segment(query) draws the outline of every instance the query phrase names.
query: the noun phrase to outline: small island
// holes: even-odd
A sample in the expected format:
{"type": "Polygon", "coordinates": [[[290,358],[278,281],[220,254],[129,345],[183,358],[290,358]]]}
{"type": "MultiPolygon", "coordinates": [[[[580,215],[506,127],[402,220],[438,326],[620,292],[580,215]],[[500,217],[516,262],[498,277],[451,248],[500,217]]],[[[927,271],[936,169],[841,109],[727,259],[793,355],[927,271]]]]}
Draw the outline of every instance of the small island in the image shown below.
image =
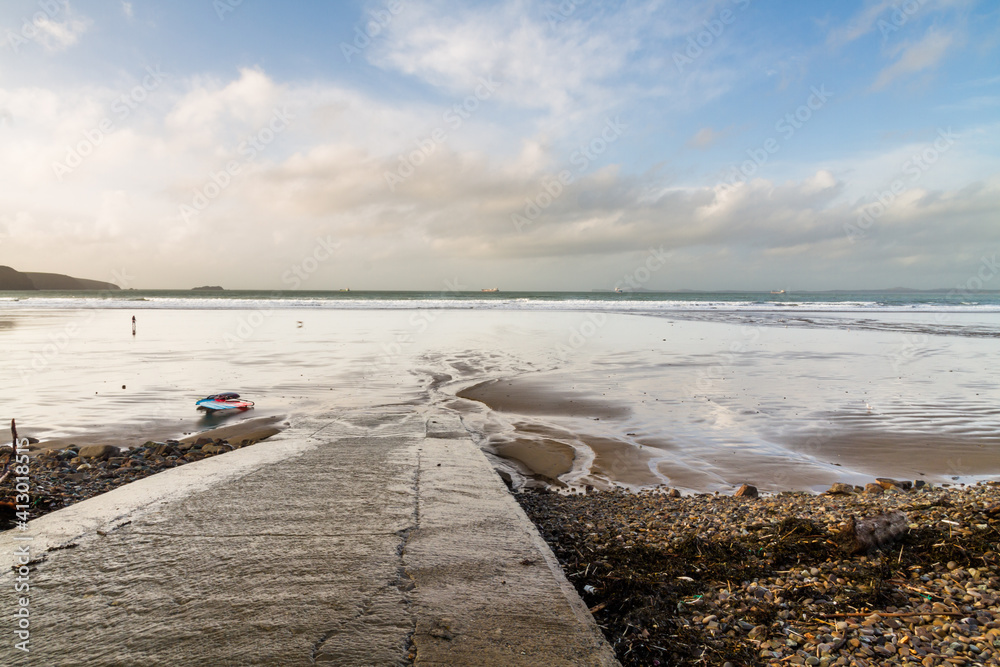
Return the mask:
{"type": "Polygon", "coordinates": [[[224,291],[224,288],[220,286],[202,286],[198,287],[194,287],[191,291],[224,291]]]}

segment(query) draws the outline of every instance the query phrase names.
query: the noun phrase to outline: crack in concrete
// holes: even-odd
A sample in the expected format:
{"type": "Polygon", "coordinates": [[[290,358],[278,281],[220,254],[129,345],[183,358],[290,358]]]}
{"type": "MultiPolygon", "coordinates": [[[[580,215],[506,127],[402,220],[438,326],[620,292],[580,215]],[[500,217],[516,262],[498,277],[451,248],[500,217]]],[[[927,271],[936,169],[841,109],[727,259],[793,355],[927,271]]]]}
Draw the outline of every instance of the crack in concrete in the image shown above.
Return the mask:
{"type": "MultiPolygon", "coordinates": [[[[380,595],[393,588],[397,590],[409,611],[412,604],[411,593],[416,587],[415,581],[406,569],[405,560],[406,549],[413,531],[420,527],[420,491],[421,455],[419,449],[416,454],[416,464],[412,479],[413,501],[413,510],[411,514],[411,525],[403,529],[389,533],[361,533],[365,535],[396,535],[400,540],[396,548],[398,562],[396,579],[363,599],[351,621],[355,621],[369,612],[375,599],[380,595]]],[[[412,667],[416,659],[416,651],[413,639],[416,632],[417,619],[416,614],[410,611],[411,624],[410,629],[405,638],[403,665],[412,667]]],[[[309,659],[311,664],[316,664],[322,653],[322,646],[338,633],[338,629],[331,629],[320,636],[311,649],[309,659]]]]}
{"type": "Polygon", "coordinates": [[[411,627],[405,638],[405,665],[414,665],[417,658],[414,637],[416,633],[417,618],[411,607],[412,603],[411,594],[416,587],[415,580],[406,568],[406,551],[413,531],[420,528],[420,499],[421,452],[419,448],[416,454],[417,460],[412,482],[413,494],[413,500],[412,525],[399,533],[401,540],[397,548],[397,554],[399,559],[397,587],[410,612],[411,620],[411,627]]]}
{"type": "Polygon", "coordinates": [[[319,651],[322,646],[329,638],[335,634],[336,630],[330,630],[322,635],[316,643],[312,647],[310,654],[310,664],[316,664],[319,651]]]}

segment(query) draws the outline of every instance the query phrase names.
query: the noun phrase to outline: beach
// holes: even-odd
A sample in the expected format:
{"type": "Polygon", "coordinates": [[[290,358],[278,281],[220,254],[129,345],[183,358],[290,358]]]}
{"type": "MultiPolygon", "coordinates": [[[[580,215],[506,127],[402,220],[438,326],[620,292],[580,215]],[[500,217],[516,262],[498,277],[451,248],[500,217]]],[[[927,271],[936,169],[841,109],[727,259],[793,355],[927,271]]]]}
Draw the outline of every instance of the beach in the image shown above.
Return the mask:
{"type": "Polygon", "coordinates": [[[311,415],[330,406],[405,404],[452,411],[516,487],[554,485],[568,489],[665,486],[686,492],[730,492],[746,482],[764,491],[803,490],[821,492],[837,481],[862,485],[878,475],[946,484],[991,479],[1000,474],[1000,392],[983,360],[990,358],[1000,316],[990,313],[947,313],[943,325],[940,313],[825,313],[819,325],[800,313],[625,312],[533,310],[331,308],[130,309],[119,301],[114,309],[10,309],[3,314],[8,379],[1,388],[4,421],[17,417],[23,434],[56,445],[109,442],[119,447],[188,436],[248,417],[311,415]],[[246,414],[206,416],[193,410],[195,400],[220,391],[237,391],[257,405],[246,414]],[[131,336],[128,319],[138,313],[138,336],[131,336]]]}
{"type": "Polygon", "coordinates": [[[763,664],[780,659],[795,664],[879,664],[884,660],[915,664],[972,664],[991,658],[996,638],[996,485],[1000,472],[1000,394],[988,363],[1000,331],[1000,314],[989,312],[827,312],[812,315],[778,309],[625,312],[578,304],[562,308],[433,306],[343,308],[260,302],[167,308],[120,301],[103,308],[7,308],[1,316],[8,380],[0,389],[5,423],[16,417],[19,435],[30,438],[37,491],[53,500],[33,508],[34,517],[159,472],[245,447],[268,448],[271,435],[287,429],[298,437],[341,423],[342,415],[398,411],[424,419],[444,417],[480,449],[537,525],[624,664],[655,664],[663,641],[673,641],[677,664],[693,664],[705,656],[734,664],[763,664]],[[911,530],[892,553],[855,554],[814,547],[834,536],[848,517],[904,510],[911,530]],[[256,405],[245,413],[206,415],[195,411],[195,400],[220,391],[236,391],[256,405]],[[632,575],[658,591],[641,610],[605,593],[632,575]],[[770,552],[785,520],[810,522],[779,557],[770,552]],[[860,595],[876,570],[894,583],[880,598],[860,595]],[[924,598],[904,601],[910,567],[918,567],[924,598]],[[106,456],[84,458],[82,447],[111,446],[106,456]],[[745,484],[762,497],[732,497],[745,484]],[[680,569],[655,569],[663,557],[677,562],[680,569]],[[837,483],[848,495],[821,495],[837,483]],[[897,480],[878,493],[876,478],[897,480]],[[956,598],[955,585],[976,584],[956,598]],[[750,561],[736,552],[757,549],[750,561]]]}

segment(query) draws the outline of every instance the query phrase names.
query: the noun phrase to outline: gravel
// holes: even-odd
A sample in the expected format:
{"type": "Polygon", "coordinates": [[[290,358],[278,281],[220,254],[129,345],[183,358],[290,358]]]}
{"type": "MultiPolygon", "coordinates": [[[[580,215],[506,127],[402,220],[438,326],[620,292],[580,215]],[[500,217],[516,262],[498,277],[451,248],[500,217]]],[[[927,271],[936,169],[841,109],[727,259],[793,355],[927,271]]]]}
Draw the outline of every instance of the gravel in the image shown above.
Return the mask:
{"type": "Polygon", "coordinates": [[[1000,536],[1000,485],[994,482],[967,487],[903,489],[887,483],[884,493],[821,495],[790,493],[755,498],[703,494],[679,497],[662,488],[634,493],[623,491],[570,495],[546,492],[521,492],[516,497],[539,528],[625,665],[887,665],[1000,665],[1000,558],[997,553],[1000,536]],[[841,534],[852,517],[859,519],[897,511],[905,513],[908,527],[903,536],[877,550],[853,554],[841,534]]]}

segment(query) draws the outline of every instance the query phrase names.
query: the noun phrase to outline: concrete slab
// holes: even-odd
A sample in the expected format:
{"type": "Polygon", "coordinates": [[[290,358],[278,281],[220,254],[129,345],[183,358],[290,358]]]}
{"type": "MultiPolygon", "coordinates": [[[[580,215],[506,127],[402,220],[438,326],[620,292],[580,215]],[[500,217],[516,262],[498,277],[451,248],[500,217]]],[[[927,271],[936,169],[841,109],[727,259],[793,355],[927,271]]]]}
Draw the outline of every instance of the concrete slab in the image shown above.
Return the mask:
{"type": "MultiPolygon", "coordinates": [[[[29,572],[30,654],[15,650],[14,620],[6,612],[0,663],[36,665],[241,665],[382,664],[608,665],[617,663],[593,622],[534,529],[457,420],[445,415],[426,417],[412,410],[383,409],[356,413],[302,425],[264,443],[171,470],[31,522],[29,531],[0,534],[0,558],[13,563],[16,550],[27,544],[38,561],[29,572]]],[[[16,574],[6,569],[0,577],[0,599],[5,610],[17,609],[16,574]]]]}

